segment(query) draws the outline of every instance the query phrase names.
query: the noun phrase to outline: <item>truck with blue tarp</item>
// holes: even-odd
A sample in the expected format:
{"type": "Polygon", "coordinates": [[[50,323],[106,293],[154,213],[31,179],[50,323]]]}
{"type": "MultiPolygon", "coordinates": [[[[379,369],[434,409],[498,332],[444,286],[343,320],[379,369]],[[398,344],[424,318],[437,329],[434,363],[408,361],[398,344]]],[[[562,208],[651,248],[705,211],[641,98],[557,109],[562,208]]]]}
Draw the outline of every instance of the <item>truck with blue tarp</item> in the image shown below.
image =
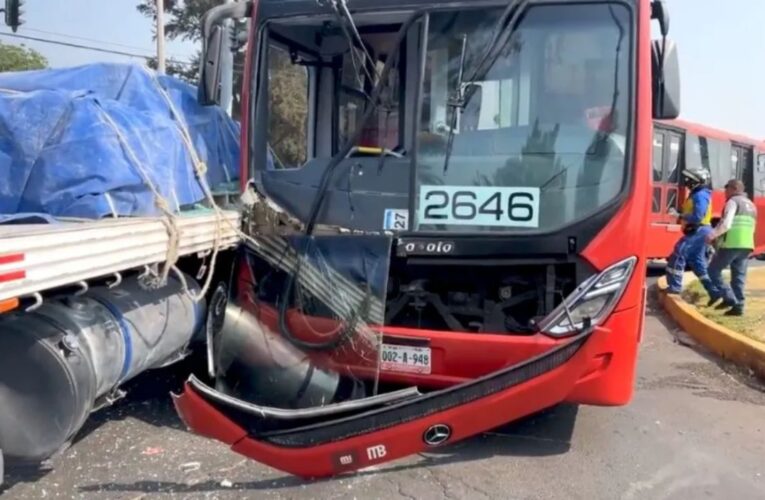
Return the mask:
{"type": "Polygon", "coordinates": [[[220,107],[199,106],[195,87],[174,77],[159,75],[140,65],[99,63],[60,69],[0,73],[0,450],[6,462],[39,462],[49,458],[73,438],[91,412],[120,398],[123,384],[145,370],[163,366],[183,358],[194,343],[204,339],[210,301],[227,254],[239,241],[239,212],[230,204],[239,187],[239,125],[220,107]]]}

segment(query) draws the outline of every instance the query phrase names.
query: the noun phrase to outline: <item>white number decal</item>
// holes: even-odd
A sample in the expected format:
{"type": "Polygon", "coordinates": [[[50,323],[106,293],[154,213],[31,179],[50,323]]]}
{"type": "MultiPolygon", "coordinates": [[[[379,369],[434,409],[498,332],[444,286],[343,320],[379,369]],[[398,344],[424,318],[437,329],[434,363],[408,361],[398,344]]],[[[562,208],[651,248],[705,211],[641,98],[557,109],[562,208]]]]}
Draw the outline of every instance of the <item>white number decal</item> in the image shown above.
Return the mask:
{"type": "Polygon", "coordinates": [[[405,209],[386,209],[384,219],[384,230],[405,231],[408,229],[409,221],[409,211],[405,209]]]}
{"type": "Polygon", "coordinates": [[[378,445],[367,448],[367,456],[369,460],[377,460],[383,458],[387,455],[387,451],[385,445],[378,445]]]}
{"type": "Polygon", "coordinates": [[[509,188],[442,186],[421,186],[419,204],[419,224],[469,225],[482,226],[538,228],[539,222],[540,188],[509,188]]]}

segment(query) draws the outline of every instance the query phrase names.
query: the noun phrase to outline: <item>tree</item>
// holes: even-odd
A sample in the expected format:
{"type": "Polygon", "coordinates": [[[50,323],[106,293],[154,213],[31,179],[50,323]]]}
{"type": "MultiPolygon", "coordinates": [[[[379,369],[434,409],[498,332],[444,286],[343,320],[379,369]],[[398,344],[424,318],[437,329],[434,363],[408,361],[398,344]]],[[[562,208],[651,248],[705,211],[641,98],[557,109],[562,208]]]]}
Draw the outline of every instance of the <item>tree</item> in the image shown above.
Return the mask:
{"type": "MultiPolygon", "coordinates": [[[[270,50],[269,79],[269,142],[276,156],[287,165],[297,166],[306,160],[306,129],[308,104],[307,99],[307,73],[304,67],[293,64],[286,52],[270,50]]],[[[167,38],[172,40],[177,39],[197,42],[201,46],[202,41],[201,22],[206,11],[220,4],[222,0],[164,0],[165,22],[165,31],[167,38]]],[[[244,83],[244,52],[236,51],[234,58],[234,75],[232,114],[235,120],[240,117],[241,90],[244,83]]],[[[201,54],[197,53],[188,66],[167,64],[167,73],[194,83],[198,81],[198,70],[201,54]]],[[[136,9],[156,22],[156,4],[154,0],[142,0],[136,9]]],[[[245,24],[240,22],[234,26],[240,31],[245,24]]],[[[150,67],[156,67],[156,59],[149,61],[150,67]]]]}
{"type": "Polygon", "coordinates": [[[285,166],[300,166],[307,160],[308,81],[306,68],[292,63],[289,55],[286,51],[272,48],[269,52],[269,143],[277,157],[285,166]]]}
{"type": "MultiPolygon", "coordinates": [[[[200,55],[198,53],[187,63],[167,61],[165,67],[166,74],[179,78],[195,86],[198,80],[199,60],[200,55]]],[[[156,57],[152,57],[148,59],[147,64],[150,68],[156,70],[158,67],[158,62],[156,57]]]]}
{"type": "MultiPolygon", "coordinates": [[[[164,0],[165,20],[165,36],[171,40],[183,40],[197,42],[200,47],[202,43],[202,33],[201,26],[202,18],[208,10],[220,4],[222,0],[164,0]]],[[[177,77],[195,85],[199,78],[199,63],[201,56],[200,50],[187,64],[166,63],[166,73],[177,77]]],[[[234,62],[234,75],[232,113],[235,119],[239,118],[240,111],[242,79],[242,70],[244,63],[244,55],[240,52],[235,53],[234,62]]],[[[152,0],[141,0],[137,8],[139,12],[153,20],[156,26],[156,2],[152,0]]],[[[148,63],[150,67],[156,69],[157,65],[157,58],[151,58],[148,63]]],[[[156,40],[156,31],[153,36],[156,40]]]]}
{"type": "Polygon", "coordinates": [[[0,42],[0,72],[11,71],[17,71],[43,69],[48,66],[48,61],[43,55],[33,49],[22,46],[9,45],[0,42]]]}
{"type": "MultiPolygon", "coordinates": [[[[199,42],[201,41],[201,21],[205,12],[220,4],[222,0],[165,0],[164,7],[166,17],[169,21],[165,25],[165,33],[168,38],[199,42]]],[[[156,2],[152,0],[142,0],[136,9],[146,16],[156,20],[156,2]]]]}

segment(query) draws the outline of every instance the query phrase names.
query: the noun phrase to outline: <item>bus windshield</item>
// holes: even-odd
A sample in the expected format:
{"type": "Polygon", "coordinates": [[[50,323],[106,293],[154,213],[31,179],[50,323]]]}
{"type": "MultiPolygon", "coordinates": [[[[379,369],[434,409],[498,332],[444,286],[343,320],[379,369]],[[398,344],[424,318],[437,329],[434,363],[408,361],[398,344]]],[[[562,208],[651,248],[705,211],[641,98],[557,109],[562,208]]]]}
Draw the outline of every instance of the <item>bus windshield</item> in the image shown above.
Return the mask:
{"type": "Polygon", "coordinates": [[[414,229],[420,231],[476,232],[519,231],[552,231],[588,216],[617,197],[625,186],[628,136],[631,125],[630,106],[631,12],[621,4],[536,5],[528,8],[495,59],[474,81],[462,81],[462,88],[471,87],[459,106],[459,79],[468,77],[488,50],[502,9],[472,9],[430,14],[418,139],[414,229]]]}

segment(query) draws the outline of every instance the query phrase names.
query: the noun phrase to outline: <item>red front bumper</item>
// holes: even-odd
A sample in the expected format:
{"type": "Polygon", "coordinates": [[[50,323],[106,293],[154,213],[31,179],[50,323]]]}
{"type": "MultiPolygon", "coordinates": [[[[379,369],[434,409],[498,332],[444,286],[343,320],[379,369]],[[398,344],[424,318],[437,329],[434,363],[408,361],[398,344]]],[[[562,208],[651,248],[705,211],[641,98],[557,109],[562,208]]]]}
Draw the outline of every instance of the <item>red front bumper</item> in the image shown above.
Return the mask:
{"type": "MultiPolygon", "coordinates": [[[[391,424],[384,424],[381,418],[379,427],[375,427],[377,416],[366,418],[367,431],[350,432],[322,438],[310,437],[312,429],[297,433],[293,442],[286,438],[270,439],[251,436],[245,428],[230,419],[196,389],[188,384],[181,396],[174,396],[176,409],[184,422],[195,433],[224,442],[236,452],[280,470],[306,478],[325,477],[386,462],[431,449],[424,439],[425,433],[434,429],[448,429],[449,438],[440,444],[449,444],[475,435],[565,401],[609,405],[627,404],[632,394],[642,309],[637,308],[613,314],[605,325],[594,330],[562,364],[534,367],[549,356],[543,354],[532,361],[533,349],[525,351],[527,359],[508,370],[525,371],[529,377],[516,384],[481,397],[466,398],[464,403],[444,405],[445,409],[431,408],[422,415],[391,424]],[[302,442],[303,437],[313,442],[302,442]]],[[[471,348],[494,356],[499,340],[475,335],[470,341],[471,348]]],[[[476,381],[470,380],[450,389],[458,397],[459,389],[484,383],[495,374],[490,374],[476,381]]],[[[529,341],[507,336],[503,351],[507,355],[515,344],[529,341]]],[[[454,357],[459,356],[464,347],[454,348],[454,357]]],[[[435,347],[440,339],[431,338],[435,347]]],[[[451,348],[445,352],[451,356],[451,348]]]]}

